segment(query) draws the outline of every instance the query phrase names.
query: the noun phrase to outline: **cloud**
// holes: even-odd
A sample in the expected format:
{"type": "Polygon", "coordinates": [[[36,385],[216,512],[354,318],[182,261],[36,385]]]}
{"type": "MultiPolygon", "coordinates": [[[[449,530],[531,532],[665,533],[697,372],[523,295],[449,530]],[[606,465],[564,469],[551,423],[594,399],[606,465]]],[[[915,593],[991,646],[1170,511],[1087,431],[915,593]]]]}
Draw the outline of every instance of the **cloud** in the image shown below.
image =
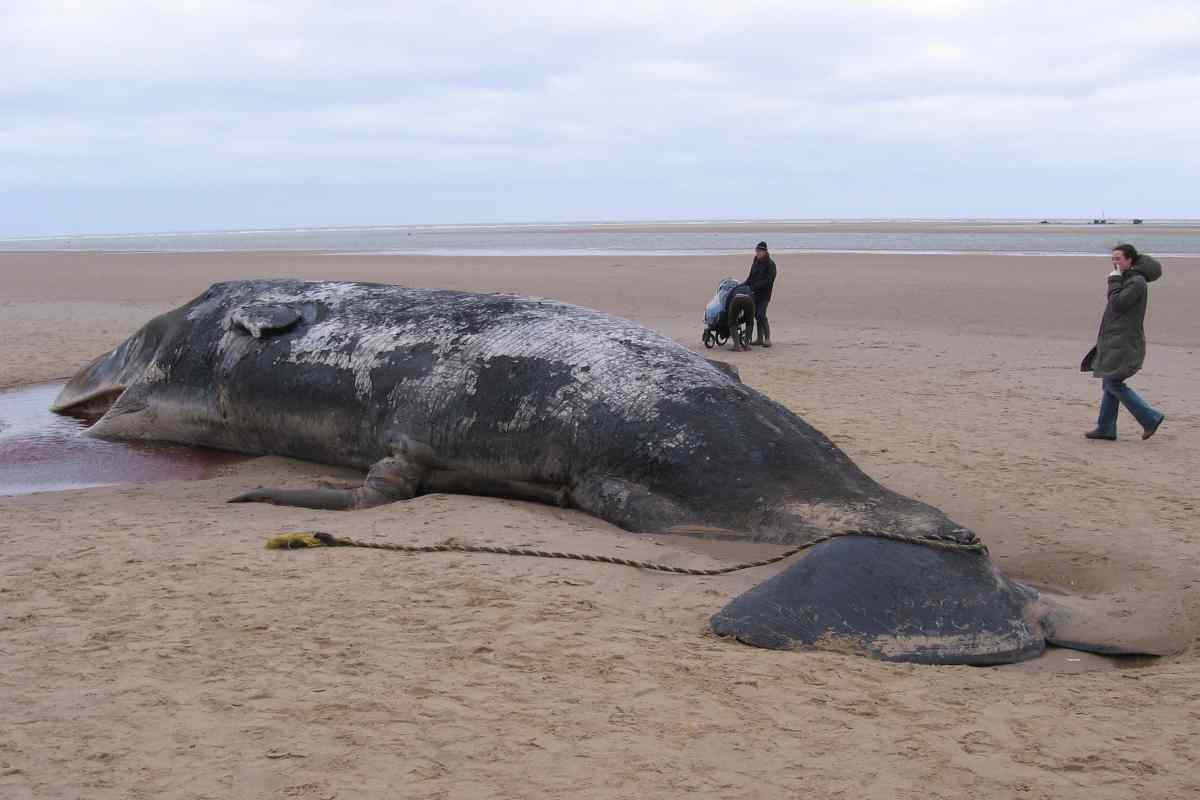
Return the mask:
{"type": "MultiPolygon", "coordinates": [[[[77,0],[12,0],[0,13],[0,193],[52,197],[117,188],[130,201],[125,229],[140,229],[137,186],[164,214],[173,192],[192,197],[187,225],[256,224],[229,215],[257,212],[228,205],[231,186],[344,185],[477,187],[478,208],[504,206],[512,219],[537,218],[551,208],[567,218],[596,212],[618,219],[660,201],[650,215],[723,214],[752,197],[759,215],[824,214],[818,197],[842,197],[848,185],[860,186],[862,212],[905,215],[909,205],[957,216],[996,206],[998,190],[1012,209],[1020,207],[1019,179],[995,177],[996,165],[1035,181],[1079,182],[1074,204],[1092,203],[1096,188],[1079,176],[1106,173],[1119,185],[1142,173],[1164,176],[1159,198],[1177,216],[1196,214],[1183,184],[1200,176],[1200,159],[1189,139],[1200,123],[1200,10],[1192,3],[895,2],[652,2],[643,4],[483,3],[314,2],[77,0]],[[943,192],[916,187],[903,198],[867,196],[872,187],[927,181],[930,174],[968,194],[945,202],[943,192]],[[198,221],[193,200],[207,193],[225,198],[198,221]],[[628,186],[662,188],[630,204],[628,186]],[[497,186],[529,186],[519,198],[497,186]]],[[[391,213],[418,220],[431,206],[398,202],[391,213]]],[[[86,220],[36,222],[74,230],[86,220]]]]}

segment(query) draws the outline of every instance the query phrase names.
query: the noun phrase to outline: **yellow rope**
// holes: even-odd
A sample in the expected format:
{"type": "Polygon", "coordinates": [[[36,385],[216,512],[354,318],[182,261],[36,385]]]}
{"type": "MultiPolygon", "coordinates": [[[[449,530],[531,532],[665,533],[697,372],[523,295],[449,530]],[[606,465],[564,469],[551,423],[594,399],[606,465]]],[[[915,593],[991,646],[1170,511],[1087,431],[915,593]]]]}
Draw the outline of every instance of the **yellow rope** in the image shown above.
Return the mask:
{"type": "Polygon", "coordinates": [[[559,552],[524,548],[460,544],[416,545],[365,542],[317,531],[284,533],[271,537],[266,544],[267,549],[300,549],[314,547],[355,547],[413,553],[453,552],[480,553],[577,560],[613,564],[669,573],[699,576],[713,576],[776,563],[823,542],[844,536],[869,536],[942,549],[980,554],[987,554],[987,548],[980,542],[961,543],[944,540],[918,538],[876,531],[848,530],[826,534],[772,558],[711,569],[695,569],[600,555],[559,552]]]}
{"type": "Polygon", "coordinates": [[[272,537],[266,543],[266,549],[297,549],[307,547],[318,547],[323,546],[321,540],[311,533],[306,532],[282,533],[272,537]]]}

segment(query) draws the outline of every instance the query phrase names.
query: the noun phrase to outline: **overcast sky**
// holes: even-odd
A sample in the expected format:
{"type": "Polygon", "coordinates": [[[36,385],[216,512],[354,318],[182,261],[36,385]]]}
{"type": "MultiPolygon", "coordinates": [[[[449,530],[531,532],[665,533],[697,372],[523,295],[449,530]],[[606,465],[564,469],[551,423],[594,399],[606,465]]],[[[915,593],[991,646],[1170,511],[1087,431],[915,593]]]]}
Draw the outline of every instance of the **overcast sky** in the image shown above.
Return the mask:
{"type": "Polygon", "coordinates": [[[1146,0],[1051,2],[942,0],[823,3],[736,1],[641,2],[612,10],[597,2],[452,2],[178,0],[3,0],[0,20],[0,236],[328,225],[580,220],[1019,216],[1200,217],[1200,3],[1146,0]]]}

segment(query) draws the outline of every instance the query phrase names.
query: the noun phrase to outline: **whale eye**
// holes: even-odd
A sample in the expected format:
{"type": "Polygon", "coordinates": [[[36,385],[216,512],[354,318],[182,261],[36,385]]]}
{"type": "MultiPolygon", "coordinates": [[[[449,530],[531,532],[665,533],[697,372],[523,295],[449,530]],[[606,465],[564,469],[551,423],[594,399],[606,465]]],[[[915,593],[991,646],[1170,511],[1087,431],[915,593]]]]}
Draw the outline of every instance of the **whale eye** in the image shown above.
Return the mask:
{"type": "Polygon", "coordinates": [[[232,315],[232,321],[235,328],[249,334],[255,338],[261,338],[265,335],[286,331],[296,325],[302,318],[301,313],[290,306],[273,304],[249,304],[236,309],[232,315]]]}

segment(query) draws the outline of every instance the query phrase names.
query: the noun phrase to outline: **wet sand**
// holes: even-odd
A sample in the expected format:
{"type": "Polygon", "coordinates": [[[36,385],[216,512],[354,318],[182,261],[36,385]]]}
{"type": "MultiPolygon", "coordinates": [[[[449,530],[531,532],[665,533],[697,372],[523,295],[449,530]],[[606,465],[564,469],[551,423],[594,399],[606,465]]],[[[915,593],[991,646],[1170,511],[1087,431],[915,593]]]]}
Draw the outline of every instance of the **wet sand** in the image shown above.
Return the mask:
{"type": "Polygon", "coordinates": [[[268,457],[222,468],[217,478],[0,498],[0,797],[669,797],[687,793],[718,797],[1187,797],[1200,791],[1193,748],[1200,729],[1197,574],[1200,545],[1196,484],[1200,272],[1194,259],[1165,260],[1166,276],[1152,288],[1147,369],[1130,382],[1169,417],[1157,437],[1142,443],[1126,415],[1116,444],[1084,441],[1099,399],[1097,383],[1076,371],[1102,307],[1107,258],[819,255],[783,257],[771,315],[776,347],[744,354],[700,346],[702,308],[721,276],[744,276],[747,258],[445,258],[267,254],[124,255],[0,254],[0,387],[56,380],[216,280],[276,276],[355,279],[551,296],[621,314],[738,365],[745,380],[817,425],[877,480],[942,508],[978,532],[1009,576],[1101,603],[1117,624],[1158,625],[1184,652],[1143,667],[1056,649],[1031,664],[985,669],[888,665],[841,655],[766,652],[719,640],[706,632],[707,616],[777,567],[715,578],[689,578],[572,562],[466,555],[404,556],[371,551],[266,552],[265,537],[282,530],[313,528],[361,538],[427,543],[448,539],[602,553],[697,566],[741,559],[739,549],[628,535],[581,514],[508,501],[441,496],[350,514],[223,504],[226,497],[259,484],[308,485],[339,470],[268,457]]]}

